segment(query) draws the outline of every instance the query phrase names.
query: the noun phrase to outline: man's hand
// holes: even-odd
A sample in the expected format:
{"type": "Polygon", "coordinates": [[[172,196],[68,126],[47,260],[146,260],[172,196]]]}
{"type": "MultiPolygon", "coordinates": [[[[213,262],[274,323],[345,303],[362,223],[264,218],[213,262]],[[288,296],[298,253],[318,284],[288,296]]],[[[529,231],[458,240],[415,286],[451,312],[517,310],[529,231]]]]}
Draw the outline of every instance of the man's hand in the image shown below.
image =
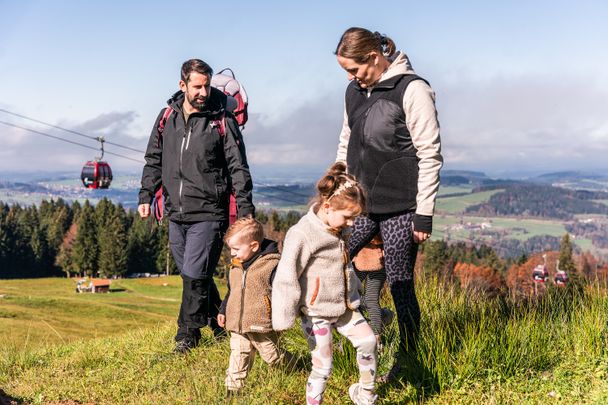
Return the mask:
{"type": "Polygon", "coordinates": [[[138,207],[138,212],[141,218],[147,218],[150,214],[150,204],[140,204],[138,207]]]}
{"type": "Polygon", "coordinates": [[[225,315],[221,314],[218,314],[217,317],[217,321],[219,326],[223,328],[225,327],[225,315]]]}
{"type": "Polygon", "coordinates": [[[414,242],[420,244],[422,243],[431,237],[431,234],[429,233],[424,232],[420,231],[415,231],[414,229],[413,234],[414,242]]]}

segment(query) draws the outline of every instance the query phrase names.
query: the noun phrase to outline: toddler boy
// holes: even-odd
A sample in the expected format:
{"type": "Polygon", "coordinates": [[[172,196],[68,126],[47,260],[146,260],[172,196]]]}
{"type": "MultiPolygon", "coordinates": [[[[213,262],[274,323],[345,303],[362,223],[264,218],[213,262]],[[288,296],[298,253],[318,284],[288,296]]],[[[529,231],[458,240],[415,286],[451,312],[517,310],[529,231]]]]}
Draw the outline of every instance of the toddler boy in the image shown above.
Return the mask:
{"type": "Polygon", "coordinates": [[[231,352],[225,382],[229,396],[237,393],[244,385],[245,380],[254,360],[256,350],[265,362],[271,366],[283,364],[292,364],[292,357],[290,353],[279,348],[278,343],[279,334],[272,329],[271,312],[271,288],[275,270],[280,258],[277,243],[264,238],[263,226],[253,218],[241,218],[229,227],[224,238],[230,250],[232,260],[228,280],[228,291],[220,307],[217,323],[231,332],[230,344],[231,352]]]}

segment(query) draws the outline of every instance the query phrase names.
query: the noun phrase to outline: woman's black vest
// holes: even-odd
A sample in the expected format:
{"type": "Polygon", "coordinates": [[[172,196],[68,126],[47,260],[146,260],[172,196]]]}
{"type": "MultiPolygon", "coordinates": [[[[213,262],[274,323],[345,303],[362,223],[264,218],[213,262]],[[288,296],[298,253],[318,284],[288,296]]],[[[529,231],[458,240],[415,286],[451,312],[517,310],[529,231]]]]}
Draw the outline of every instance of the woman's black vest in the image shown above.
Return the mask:
{"type": "Polygon", "coordinates": [[[347,161],[348,171],[365,187],[367,194],[367,212],[374,214],[383,214],[404,212],[416,209],[416,202],[418,175],[418,159],[406,123],[406,118],[403,106],[403,99],[406,88],[413,80],[425,80],[414,74],[402,74],[381,82],[373,88],[369,97],[366,90],[359,87],[355,79],[350,83],[346,91],[346,111],[351,132],[347,152],[347,161]]]}

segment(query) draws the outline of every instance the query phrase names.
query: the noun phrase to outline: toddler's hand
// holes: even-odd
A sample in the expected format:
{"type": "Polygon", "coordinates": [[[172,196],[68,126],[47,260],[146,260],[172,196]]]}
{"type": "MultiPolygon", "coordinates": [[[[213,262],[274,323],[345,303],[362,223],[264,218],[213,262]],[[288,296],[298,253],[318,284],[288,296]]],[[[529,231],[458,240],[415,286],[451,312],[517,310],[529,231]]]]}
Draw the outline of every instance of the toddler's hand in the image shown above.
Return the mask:
{"type": "Polygon", "coordinates": [[[217,319],[218,325],[223,328],[225,327],[225,315],[221,314],[218,314],[217,319]]]}

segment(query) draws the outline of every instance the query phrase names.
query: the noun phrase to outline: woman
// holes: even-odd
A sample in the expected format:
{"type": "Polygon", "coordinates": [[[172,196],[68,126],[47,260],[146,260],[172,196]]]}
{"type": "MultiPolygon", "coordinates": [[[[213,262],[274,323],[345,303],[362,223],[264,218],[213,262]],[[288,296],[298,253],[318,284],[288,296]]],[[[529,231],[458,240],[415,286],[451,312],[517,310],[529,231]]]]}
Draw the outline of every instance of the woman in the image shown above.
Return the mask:
{"type": "Polygon", "coordinates": [[[415,74],[405,54],[396,50],[395,44],[389,37],[361,28],[353,27],[345,31],[335,51],[338,63],[346,71],[350,83],[346,89],[344,119],[336,161],[346,162],[349,173],[355,176],[367,191],[368,203],[368,215],[357,217],[349,243],[349,253],[352,258],[379,233],[384,241],[385,267],[388,281],[397,312],[400,337],[399,352],[392,369],[382,380],[393,379],[401,368],[402,354],[414,353],[420,320],[420,311],[414,288],[414,268],[418,245],[431,237],[434,207],[439,183],[439,172],[442,165],[439,130],[434,92],[426,81],[415,74]]]}

